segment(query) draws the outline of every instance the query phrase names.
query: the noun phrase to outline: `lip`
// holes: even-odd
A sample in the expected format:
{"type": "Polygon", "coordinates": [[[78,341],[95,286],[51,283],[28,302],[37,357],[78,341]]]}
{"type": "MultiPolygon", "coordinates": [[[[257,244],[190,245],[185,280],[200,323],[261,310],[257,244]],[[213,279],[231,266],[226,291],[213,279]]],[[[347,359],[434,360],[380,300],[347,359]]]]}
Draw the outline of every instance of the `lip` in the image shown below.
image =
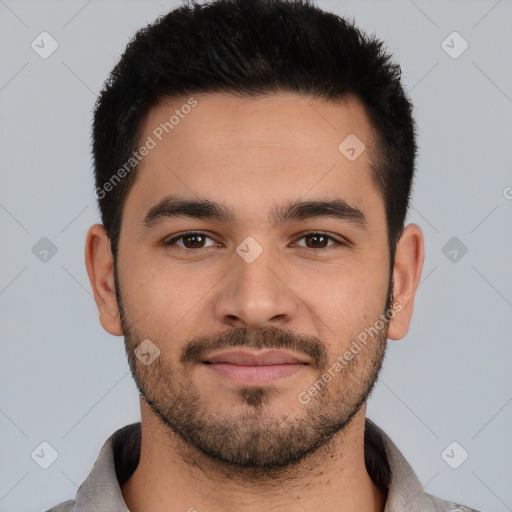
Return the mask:
{"type": "Polygon", "coordinates": [[[305,358],[287,351],[278,349],[255,350],[249,349],[233,349],[214,354],[205,358],[204,363],[215,364],[224,363],[233,365],[244,366],[260,366],[308,364],[308,360],[305,358]]]}
{"type": "Polygon", "coordinates": [[[254,384],[258,385],[269,384],[278,380],[291,376],[310,365],[305,358],[286,351],[276,349],[255,351],[246,349],[236,349],[214,354],[203,361],[205,368],[224,378],[228,379],[238,385],[249,385],[254,384]]]}

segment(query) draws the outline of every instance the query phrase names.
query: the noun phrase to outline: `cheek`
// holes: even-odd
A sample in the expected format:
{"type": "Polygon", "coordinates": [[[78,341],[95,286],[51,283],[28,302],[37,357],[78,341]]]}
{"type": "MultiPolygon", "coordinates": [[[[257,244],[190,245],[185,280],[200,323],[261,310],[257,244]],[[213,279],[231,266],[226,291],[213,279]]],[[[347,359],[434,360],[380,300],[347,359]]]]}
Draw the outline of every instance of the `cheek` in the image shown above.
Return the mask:
{"type": "Polygon", "coordinates": [[[347,341],[370,325],[372,325],[383,311],[386,303],[388,282],[387,262],[360,261],[360,262],[345,266],[336,272],[330,272],[322,277],[318,276],[317,284],[312,291],[305,288],[303,295],[305,304],[312,310],[319,321],[317,331],[323,333],[325,339],[337,339],[336,344],[347,341]]]}
{"type": "Polygon", "coordinates": [[[197,316],[206,303],[220,277],[210,270],[184,265],[173,264],[163,258],[148,258],[132,259],[121,283],[125,312],[131,323],[135,327],[144,335],[158,339],[166,346],[175,346],[172,342],[180,332],[180,339],[184,329],[188,329],[191,323],[197,328],[197,316]]]}
{"type": "Polygon", "coordinates": [[[151,326],[151,332],[156,336],[155,327],[164,322],[170,323],[175,313],[179,315],[179,310],[184,304],[177,298],[184,293],[179,289],[180,283],[171,278],[169,270],[160,265],[155,265],[150,257],[132,257],[129,262],[124,261],[124,267],[120,266],[120,282],[125,312],[131,323],[141,330],[151,326]]]}

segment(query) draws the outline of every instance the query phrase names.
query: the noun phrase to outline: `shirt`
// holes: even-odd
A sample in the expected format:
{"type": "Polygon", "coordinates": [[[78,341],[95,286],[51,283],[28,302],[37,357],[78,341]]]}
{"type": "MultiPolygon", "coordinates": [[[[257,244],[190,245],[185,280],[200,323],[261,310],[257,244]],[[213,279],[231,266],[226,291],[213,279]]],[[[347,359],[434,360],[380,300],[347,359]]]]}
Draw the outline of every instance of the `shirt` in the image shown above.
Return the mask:
{"type": "MultiPolygon", "coordinates": [[[[74,500],[67,500],[46,512],[130,512],[122,496],[121,487],[135,471],[139,461],[141,441],[141,423],[137,422],[119,429],[105,442],[90,473],[78,490],[74,500]]],[[[387,489],[387,499],[384,512],[479,512],[473,509],[448,501],[442,500],[424,492],[421,484],[410,466],[398,449],[386,434],[370,420],[366,418],[365,429],[365,461],[368,473],[376,485],[383,489],[387,489]]]]}

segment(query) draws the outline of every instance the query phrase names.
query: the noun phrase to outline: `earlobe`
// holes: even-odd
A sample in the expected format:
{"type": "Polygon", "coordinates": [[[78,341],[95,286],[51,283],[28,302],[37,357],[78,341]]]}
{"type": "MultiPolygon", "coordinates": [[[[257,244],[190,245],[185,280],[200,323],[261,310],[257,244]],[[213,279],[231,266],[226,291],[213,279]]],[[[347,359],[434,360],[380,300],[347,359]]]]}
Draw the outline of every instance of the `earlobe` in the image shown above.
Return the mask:
{"type": "Polygon", "coordinates": [[[113,256],[111,250],[110,240],[102,224],[95,224],[89,228],[86,239],[85,248],[85,262],[89,278],[99,313],[100,322],[106,331],[115,336],[121,336],[123,332],[120,320],[120,316],[115,291],[113,269],[113,256]]]}
{"type": "Polygon", "coordinates": [[[393,293],[395,315],[389,323],[388,334],[388,338],[396,340],[403,338],[408,332],[413,312],[414,301],[417,288],[419,284],[424,260],[424,244],[422,230],[415,224],[410,224],[405,227],[396,249],[393,273],[393,293]]]}

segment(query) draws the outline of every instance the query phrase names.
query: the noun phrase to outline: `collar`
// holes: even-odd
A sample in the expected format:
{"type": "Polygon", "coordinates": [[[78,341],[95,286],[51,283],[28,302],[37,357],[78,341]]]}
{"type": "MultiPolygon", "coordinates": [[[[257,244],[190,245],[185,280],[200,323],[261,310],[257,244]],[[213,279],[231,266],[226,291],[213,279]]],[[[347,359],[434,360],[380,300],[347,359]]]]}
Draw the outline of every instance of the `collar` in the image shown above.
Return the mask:
{"type": "MultiPolygon", "coordinates": [[[[435,512],[447,510],[472,510],[463,508],[457,509],[455,504],[444,502],[425,493],[422,486],[411,467],[389,437],[376,425],[370,420],[366,418],[365,429],[365,461],[368,472],[377,486],[387,490],[387,500],[384,512],[411,512],[420,510],[424,512],[435,512]]],[[[103,446],[90,474],[78,490],[72,510],[78,512],[89,512],[97,510],[108,512],[129,512],[121,492],[121,487],[135,471],[139,461],[141,441],[141,423],[137,422],[123,427],[110,436],[103,446]]]]}

